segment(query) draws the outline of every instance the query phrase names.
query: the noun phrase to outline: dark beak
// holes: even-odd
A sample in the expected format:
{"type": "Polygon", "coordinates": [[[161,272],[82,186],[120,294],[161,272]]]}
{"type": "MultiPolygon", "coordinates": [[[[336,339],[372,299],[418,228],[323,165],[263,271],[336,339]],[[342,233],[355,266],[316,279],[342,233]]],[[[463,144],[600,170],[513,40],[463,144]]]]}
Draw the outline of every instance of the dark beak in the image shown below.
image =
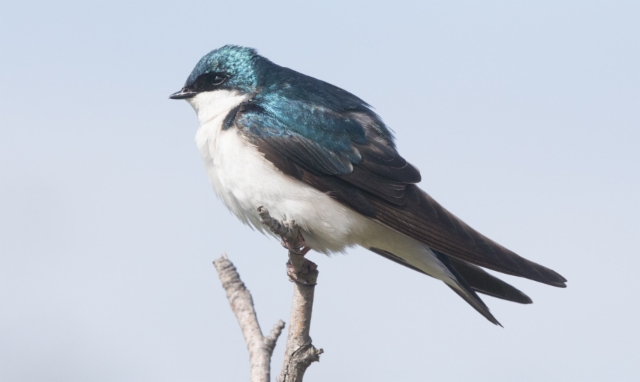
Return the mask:
{"type": "Polygon", "coordinates": [[[170,99],[186,99],[194,97],[198,93],[186,88],[184,88],[179,91],[174,93],[169,96],[170,99]]]}

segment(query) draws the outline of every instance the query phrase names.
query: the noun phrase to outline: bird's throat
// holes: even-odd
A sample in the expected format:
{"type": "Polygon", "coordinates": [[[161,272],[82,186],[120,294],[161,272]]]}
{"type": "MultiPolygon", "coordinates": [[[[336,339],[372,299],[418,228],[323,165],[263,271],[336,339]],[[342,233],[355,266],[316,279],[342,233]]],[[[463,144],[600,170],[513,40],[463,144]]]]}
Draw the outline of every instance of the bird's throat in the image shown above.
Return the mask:
{"type": "Polygon", "coordinates": [[[215,90],[217,91],[203,92],[193,97],[186,100],[195,110],[201,126],[206,124],[215,118],[226,117],[227,114],[237,106],[249,98],[249,95],[227,90],[215,90]]]}

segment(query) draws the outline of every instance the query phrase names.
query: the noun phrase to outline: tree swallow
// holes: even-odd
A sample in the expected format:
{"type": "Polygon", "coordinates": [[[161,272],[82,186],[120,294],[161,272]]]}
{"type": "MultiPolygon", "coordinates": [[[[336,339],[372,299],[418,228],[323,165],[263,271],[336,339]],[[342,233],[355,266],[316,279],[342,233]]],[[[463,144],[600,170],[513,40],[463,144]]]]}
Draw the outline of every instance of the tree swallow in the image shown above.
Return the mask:
{"type": "Polygon", "coordinates": [[[476,292],[527,305],[532,302],[529,297],[514,287],[484,271],[481,267],[559,287],[565,287],[566,278],[550,269],[523,258],[479,233],[445,209],[416,185],[421,179],[420,172],[397,152],[392,132],[366,102],[341,88],[278,65],[259,55],[255,49],[226,45],[207,54],[198,62],[181,90],[171,95],[170,99],[186,99],[195,110],[200,124],[196,137],[196,142],[203,159],[215,192],[229,210],[244,223],[264,232],[256,208],[263,205],[273,215],[295,220],[308,247],[322,253],[343,252],[348,247],[359,245],[402,265],[442,281],[493,324],[500,325],[476,292]]]}

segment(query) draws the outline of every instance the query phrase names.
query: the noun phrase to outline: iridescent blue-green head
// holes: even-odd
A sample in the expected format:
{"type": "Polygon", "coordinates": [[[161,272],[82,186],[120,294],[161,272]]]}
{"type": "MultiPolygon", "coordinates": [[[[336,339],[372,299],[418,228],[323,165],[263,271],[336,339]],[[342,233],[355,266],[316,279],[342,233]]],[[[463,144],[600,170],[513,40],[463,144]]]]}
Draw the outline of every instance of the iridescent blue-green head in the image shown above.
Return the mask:
{"type": "Polygon", "coordinates": [[[218,90],[226,90],[235,91],[243,93],[251,93],[255,91],[257,87],[257,77],[255,69],[256,60],[260,57],[255,49],[231,45],[226,45],[222,47],[214,50],[201,58],[189,76],[183,88],[169,97],[172,99],[186,99],[191,98],[202,92],[218,90]]]}

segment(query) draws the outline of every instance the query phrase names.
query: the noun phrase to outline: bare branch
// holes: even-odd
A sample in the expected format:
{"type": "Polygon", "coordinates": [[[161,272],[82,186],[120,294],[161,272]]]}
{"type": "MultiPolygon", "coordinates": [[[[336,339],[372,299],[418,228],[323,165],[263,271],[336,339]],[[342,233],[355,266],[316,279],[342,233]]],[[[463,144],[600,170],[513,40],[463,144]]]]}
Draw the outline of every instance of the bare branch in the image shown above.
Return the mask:
{"type": "Polygon", "coordinates": [[[294,290],[290,318],[290,322],[283,368],[279,377],[278,382],[301,382],[306,370],[312,362],[319,361],[319,357],[323,350],[315,348],[309,335],[311,320],[315,287],[318,274],[317,265],[300,255],[289,252],[290,259],[287,265],[287,272],[294,283],[294,290]],[[305,280],[304,284],[298,280],[305,280]]]}
{"type": "Polygon", "coordinates": [[[250,382],[270,382],[270,364],[271,358],[276,342],[284,327],[285,323],[281,320],[276,324],[267,337],[263,336],[258,322],[251,294],[242,281],[235,267],[224,253],[222,257],[214,261],[214,265],[218,272],[219,277],[226,292],[228,300],[241,328],[246,343],[249,351],[251,369],[250,374],[250,382]]]}
{"type": "Polygon", "coordinates": [[[267,209],[259,206],[258,211],[262,224],[266,225],[274,234],[281,236],[283,246],[289,250],[289,260],[287,264],[287,273],[290,279],[294,284],[294,291],[290,317],[290,322],[283,368],[278,379],[279,382],[301,382],[306,370],[312,362],[319,361],[319,355],[323,353],[322,349],[315,348],[309,335],[315,287],[318,275],[317,265],[304,257],[309,250],[295,222],[279,221],[271,217],[267,209]]]}

